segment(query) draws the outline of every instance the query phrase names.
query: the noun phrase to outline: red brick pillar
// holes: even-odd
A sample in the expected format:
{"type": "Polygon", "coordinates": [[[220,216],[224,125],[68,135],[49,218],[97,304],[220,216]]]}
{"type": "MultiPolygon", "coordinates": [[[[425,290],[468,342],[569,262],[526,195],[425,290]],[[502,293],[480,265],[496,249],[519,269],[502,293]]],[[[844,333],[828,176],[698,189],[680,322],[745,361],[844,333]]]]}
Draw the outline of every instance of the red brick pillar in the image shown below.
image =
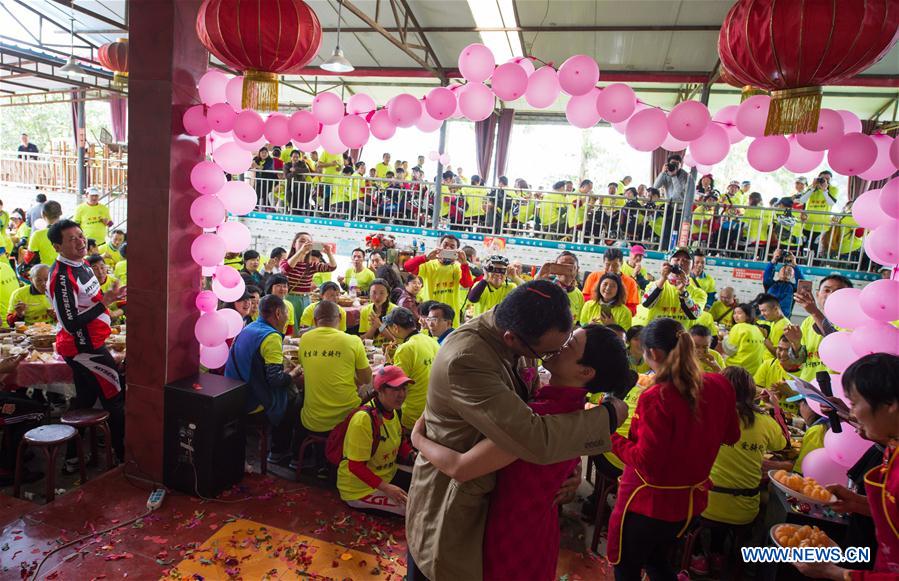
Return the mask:
{"type": "Polygon", "coordinates": [[[197,314],[193,301],[200,284],[200,268],[190,259],[190,244],[200,230],[190,221],[189,208],[194,195],[189,182],[190,168],[204,158],[204,140],[182,135],[181,118],[186,108],[199,102],[196,84],[207,69],[208,53],[197,38],[194,25],[201,0],[142,0],[129,3],[129,74],[128,265],[128,358],[126,408],[126,471],[139,477],[162,480],[163,385],[198,371],[198,347],[192,331],[197,314]]]}

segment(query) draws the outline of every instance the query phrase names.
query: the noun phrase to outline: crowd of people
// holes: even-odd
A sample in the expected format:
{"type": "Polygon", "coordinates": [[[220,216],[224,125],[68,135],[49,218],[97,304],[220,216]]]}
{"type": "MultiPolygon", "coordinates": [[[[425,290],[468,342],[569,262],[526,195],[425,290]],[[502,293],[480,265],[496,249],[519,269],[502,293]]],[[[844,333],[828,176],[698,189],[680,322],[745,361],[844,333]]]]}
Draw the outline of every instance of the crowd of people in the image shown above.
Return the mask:
{"type": "MultiPolygon", "coordinates": [[[[601,476],[618,482],[606,553],[619,579],[639,579],[643,569],[654,579],[674,578],[668,553],[697,522],[715,531],[709,543],[699,545],[690,561],[694,573],[720,572],[739,544],[765,544],[745,534],[760,517],[765,472],[776,467],[801,473],[804,456],[823,445],[828,424],[789,385],[791,375],[810,381],[826,368],[817,351],[824,336],[837,330],[822,312],[829,295],[854,283],[840,275],[829,275],[810,288],[792,250],[775,250],[765,271],[764,293],[741,297],[707,272],[702,251],[676,247],[655,273],[644,265],[645,248],[608,248],[600,271],[582,272],[577,254],[565,251],[544,265],[523,265],[499,254],[482,257],[448,233],[429,251],[399,248],[388,234],[353,250],[350,268],[339,274],[331,245],[300,231],[288,248],[274,248],[263,265],[258,251],[247,251],[239,268],[247,283],[247,295],[233,305],[249,324],[236,338],[224,374],[249,381],[252,393],[247,413],[265,413],[274,427],[270,460],[335,481],[339,496],[351,507],[406,516],[412,578],[468,578],[553,577],[559,544],[559,524],[554,504],[568,501],[581,479],[579,456],[591,456],[601,476]],[[788,461],[767,456],[790,448],[789,424],[807,429],[797,455],[788,461]],[[342,301],[363,300],[358,326],[348,326],[342,301]],[[320,448],[297,467],[299,445],[311,436],[320,448]],[[798,326],[789,319],[797,303],[808,314],[798,326]],[[284,344],[298,344],[296,363],[282,355],[284,344]],[[366,356],[379,347],[384,351],[383,364],[366,356]]],[[[863,359],[858,365],[894,370],[897,358],[880,354],[863,359]]],[[[899,402],[894,374],[888,387],[877,389],[893,414],[899,402]]],[[[871,436],[872,450],[893,452],[889,440],[871,436]]],[[[598,487],[585,512],[592,517],[600,499],[598,487]]],[[[859,491],[834,487],[841,500],[859,491]]],[[[866,378],[855,389],[873,389],[866,378]]],[[[893,557],[883,553],[878,568],[893,557]]]]}

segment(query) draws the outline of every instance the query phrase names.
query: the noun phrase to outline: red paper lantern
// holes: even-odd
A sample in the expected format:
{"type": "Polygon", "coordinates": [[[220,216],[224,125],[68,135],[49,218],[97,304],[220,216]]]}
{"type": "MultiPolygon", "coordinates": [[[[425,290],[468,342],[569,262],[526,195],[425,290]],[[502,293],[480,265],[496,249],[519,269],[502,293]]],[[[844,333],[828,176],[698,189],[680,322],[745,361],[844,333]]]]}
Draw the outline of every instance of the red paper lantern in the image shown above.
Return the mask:
{"type": "Polygon", "coordinates": [[[722,82],[737,88],[741,90],[741,102],[744,101],[750,97],[759,94],[767,94],[767,91],[758,88],[751,85],[741,85],[739,81],[721,64],[719,67],[719,77],[722,82]]]}
{"type": "Polygon", "coordinates": [[[204,0],[197,17],[197,33],[200,40],[209,51],[225,64],[244,72],[242,104],[244,108],[263,110],[278,110],[278,74],[298,69],[312,60],[320,47],[322,35],[321,25],[314,11],[303,0],[204,0]]]}
{"type": "Polygon", "coordinates": [[[791,1],[763,0],[737,0],[724,20],[719,36],[718,50],[721,63],[738,83],[770,91],[772,99],[766,130],[766,135],[816,131],[823,85],[837,83],[859,73],[874,64],[890,50],[899,37],[899,7],[896,0],[817,0],[791,1]]]}
{"type": "Polygon", "coordinates": [[[123,84],[127,81],[128,73],[128,38],[120,38],[115,42],[102,45],[98,51],[98,60],[104,67],[114,72],[114,82],[123,84]]]}

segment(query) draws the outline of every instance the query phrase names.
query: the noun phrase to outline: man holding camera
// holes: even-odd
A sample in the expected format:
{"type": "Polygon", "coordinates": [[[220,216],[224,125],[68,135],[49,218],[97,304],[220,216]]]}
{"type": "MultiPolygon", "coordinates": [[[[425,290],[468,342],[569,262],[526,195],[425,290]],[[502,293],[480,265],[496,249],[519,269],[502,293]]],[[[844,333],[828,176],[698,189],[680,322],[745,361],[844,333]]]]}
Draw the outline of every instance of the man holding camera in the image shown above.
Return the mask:
{"type": "Polygon", "coordinates": [[[429,254],[416,257],[405,262],[404,269],[408,273],[420,276],[423,284],[422,293],[423,300],[432,300],[444,303],[452,307],[455,313],[454,326],[458,326],[460,314],[467,293],[461,290],[471,288],[473,281],[466,254],[459,249],[459,241],[455,236],[447,234],[440,238],[439,248],[432,250],[429,254]]]}
{"type": "Polygon", "coordinates": [[[805,191],[797,202],[803,205],[808,217],[803,227],[803,233],[812,252],[817,252],[821,234],[828,230],[830,226],[831,217],[829,213],[838,196],[838,189],[830,184],[832,175],[829,171],[822,171],[813,183],[813,187],[805,191]]]}
{"type": "Polygon", "coordinates": [[[763,276],[763,284],[766,293],[772,295],[778,299],[782,312],[788,319],[791,315],[794,304],[794,295],[797,289],[798,281],[804,278],[801,269],[796,263],[795,257],[792,252],[777,249],[774,254],[770,263],[766,266],[763,276]],[[784,263],[778,271],[777,267],[779,263],[784,263]]]}
{"type": "Polygon", "coordinates": [[[682,157],[677,154],[670,154],[665,166],[656,179],[653,187],[659,189],[664,187],[666,194],[668,205],[666,206],[664,228],[662,239],[663,243],[667,248],[667,242],[670,238],[672,229],[678,220],[681,208],[675,211],[672,202],[682,203],[687,189],[688,174],[682,167],[682,157]]]}
{"type": "Polygon", "coordinates": [[[667,262],[663,263],[659,279],[656,283],[648,286],[643,298],[643,306],[648,310],[645,314],[646,323],[662,316],[672,318],[682,322],[686,328],[691,326],[693,321],[699,317],[707,299],[707,293],[698,286],[689,276],[692,269],[693,258],[690,249],[683,247],[676,249],[667,262]]]}

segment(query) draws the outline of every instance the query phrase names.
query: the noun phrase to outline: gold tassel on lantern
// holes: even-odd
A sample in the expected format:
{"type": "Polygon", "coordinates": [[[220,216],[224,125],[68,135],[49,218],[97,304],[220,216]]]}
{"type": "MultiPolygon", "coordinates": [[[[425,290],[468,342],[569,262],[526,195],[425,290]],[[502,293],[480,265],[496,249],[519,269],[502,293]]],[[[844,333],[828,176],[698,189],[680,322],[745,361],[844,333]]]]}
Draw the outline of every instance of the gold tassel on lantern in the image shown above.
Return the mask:
{"type": "Polygon", "coordinates": [[[765,135],[784,135],[794,133],[808,133],[817,131],[822,97],[821,87],[805,87],[771,92],[771,102],[765,131],[765,135]]]}
{"type": "Polygon", "coordinates": [[[260,111],[278,111],[278,75],[274,73],[252,70],[247,70],[243,78],[242,101],[242,108],[260,111]]]}
{"type": "Polygon", "coordinates": [[[768,94],[768,92],[762,89],[755,87],[751,85],[744,85],[741,91],[741,102],[746,100],[753,96],[757,95],[768,94]]]}
{"type": "Polygon", "coordinates": [[[119,88],[123,88],[127,85],[128,77],[128,72],[123,72],[115,71],[113,77],[113,85],[119,88]]]}

